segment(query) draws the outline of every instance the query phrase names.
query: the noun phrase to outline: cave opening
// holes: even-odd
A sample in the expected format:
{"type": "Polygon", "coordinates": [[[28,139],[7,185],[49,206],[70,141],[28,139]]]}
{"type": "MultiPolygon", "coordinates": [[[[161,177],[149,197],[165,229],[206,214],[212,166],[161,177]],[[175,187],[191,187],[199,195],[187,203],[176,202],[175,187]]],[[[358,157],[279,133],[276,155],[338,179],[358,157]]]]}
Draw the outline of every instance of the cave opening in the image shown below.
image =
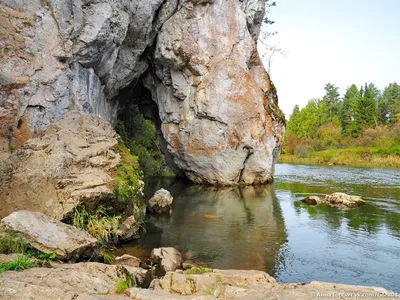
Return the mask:
{"type": "Polygon", "coordinates": [[[130,150],[132,154],[138,157],[140,167],[146,177],[157,176],[175,176],[174,172],[167,164],[162,146],[161,121],[159,117],[157,104],[152,99],[151,92],[144,86],[143,79],[146,74],[132,83],[120,93],[117,100],[119,104],[119,108],[117,117],[116,130],[125,144],[130,150]]]}

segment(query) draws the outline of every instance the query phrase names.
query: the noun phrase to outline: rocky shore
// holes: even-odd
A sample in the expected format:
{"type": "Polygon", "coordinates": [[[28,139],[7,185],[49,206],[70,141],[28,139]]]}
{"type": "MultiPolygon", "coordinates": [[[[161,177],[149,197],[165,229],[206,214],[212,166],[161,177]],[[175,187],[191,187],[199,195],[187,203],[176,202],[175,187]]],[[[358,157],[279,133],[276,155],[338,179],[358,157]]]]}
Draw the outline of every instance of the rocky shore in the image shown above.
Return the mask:
{"type": "Polygon", "coordinates": [[[137,258],[129,255],[108,258],[102,257],[98,242],[84,231],[38,213],[26,211],[16,211],[1,221],[1,236],[0,245],[3,249],[17,249],[12,244],[24,243],[25,254],[0,254],[0,299],[7,299],[148,299],[280,299],[310,299],[319,295],[343,295],[342,299],[363,299],[359,295],[376,295],[381,294],[390,300],[391,292],[383,288],[356,286],[314,281],[309,283],[280,284],[265,272],[252,270],[221,270],[198,267],[184,263],[181,253],[173,248],[157,248],[152,251],[149,261],[144,262],[137,258]],[[33,263],[28,266],[21,263],[21,257],[25,257],[33,263]],[[6,244],[6,235],[10,238],[6,244]],[[28,247],[36,252],[29,252],[28,247]],[[33,253],[37,256],[32,258],[33,253]]]}

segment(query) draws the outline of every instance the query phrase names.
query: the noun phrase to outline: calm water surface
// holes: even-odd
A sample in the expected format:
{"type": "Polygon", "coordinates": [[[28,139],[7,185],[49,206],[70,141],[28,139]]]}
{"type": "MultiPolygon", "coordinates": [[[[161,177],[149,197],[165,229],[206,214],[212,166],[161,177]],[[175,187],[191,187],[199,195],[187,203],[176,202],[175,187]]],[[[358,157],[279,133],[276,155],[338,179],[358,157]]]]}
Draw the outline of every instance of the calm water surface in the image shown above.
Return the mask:
{"type": "Polygon", "coordinates": [[[147,259],[152,248],[164,246],[173,246],[184,254],[185,260],[214,268],[245,269],[253,269],[266,271],[281,282],[305,282],[316,280],[351,284],[380,286],[400,292],[400,170],[310,166],[279,164],[276,168],[275,184],[262,187],[222,188],[192,186],[165,178],[149,179],[146,192],[149,197],[158,189],[162,187],[170,190],[174,198],[172,218],[148,218],[145,227],[146,234],[138,241],[120,248],[117,253],[129,253],[147,259]],[[339,192],[361,195],[367,202],[366,206],[350,211],[341,211],[324,206],[310,207],[298,201],[306,196],[339,192]]]}

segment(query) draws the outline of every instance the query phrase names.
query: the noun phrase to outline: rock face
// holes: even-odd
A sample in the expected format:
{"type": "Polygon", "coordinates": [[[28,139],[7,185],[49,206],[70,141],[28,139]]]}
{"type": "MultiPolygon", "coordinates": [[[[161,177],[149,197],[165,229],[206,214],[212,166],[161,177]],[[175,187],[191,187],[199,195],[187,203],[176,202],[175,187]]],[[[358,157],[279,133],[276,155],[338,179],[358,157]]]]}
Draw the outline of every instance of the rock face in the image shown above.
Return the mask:
{"type": "Polygon", "coordinates": [[[126,103],[138,103],[145,114],[156,122],[164,154],[169,164],[178,175],[185,176],[195,182],[228,185],[241,183],[254,184],[272,181],[275,161],[278,157],[284,132],[284,118],[278,107],[276,91],[257,54],[256,43],[263,17],[265,3],[261,0],[151,0],[145,1],[133,0],[111,1],[56,0],[40,1],[3,0],[0,9],[0,47],[2,55],[0,59],[0,152],[6,153],[23,145],[25,141],[40,134],[69,110],[73,109],[101,116],[113,124],[126,103]]]}
{"type": "Polygon", "coordinates": [[[327,195],[323,198],[316,196],[310,196],[305,198],[300,201],[307,204],[312,205],[326,204],[332,207],[337,208],[343,210],[353,209],[354,208],[359,207],[365,204],[365,201],[359,196],[348,195],[344,193],[334,193],[330,195],[327,195]]]}
{"type": "Polygon", "coordinates": [[[251,184],[263,183],[273,180],[274,166],[279,154],[283,135],[283,117],[277,106],[277,100],[274,88],[258,57],[255,39],[258,35],[264,9],[262,1],[215,0],[217,1],[187,1],[164,25],[158,35],[155,53],[155,71],[145,79],[145,85],[151,90],[153,100],[157,103],[161,124],[161,129],[164,148],[168,153],[167,159],[177,174],[184,174],[194,182],[228,185],[240,183],[251,184]]]}
{"type": "Polygon", "coordinates": [[[7,160],[0,160],[0,217],[4,217],[14,211],[23,209],[42,212],[49,216],[59,220],[71,212],[74,206],[79,203],[84,203],[89,207],[95,207],[105,199],[112,200],[113,194],[108,185],[112,180],[112,169],[121,161],[119,156],[110,149],[117,144],[116,134],[111,125],[100,117],[92,116],[82,113],[70,111],[64,114],[63,118],[49,127],[43,136],[31,139],[15,152],[7,160]]]}
{"type": "Polygon", "coordinates": [[[171,214],[172,210],[172,206],[173,198],[169,191],[168,191],[164,189],[159,189],[149,201],[148,206],[148,210],[153,213],[160,214],[171,214]]]}
{"type": "Polygon", "coordinates": [[[156,248],[152,250],[150,260],[154,264],[155,264],[159,274],[164,276],[166,272],[174,271],[177,269],[183,269],[183,261],[181,253],[175,249],[171,247],[164,247],[162,248],[156,248]]]}
{"type": "Polygon", "coordinates": [[[26,240],[31,246],[40,251],[46,253],[55,253],[57,258],[63,260],[75,259],[82,255],[88,257],[90,256],[97,245],[97,240],[84,231],[73,226],[68,225],[56,220],[50,218],[43,214],[38,212],[22,211],[16,211],[2,220],[0,224],[1,228],[26,240]]]}

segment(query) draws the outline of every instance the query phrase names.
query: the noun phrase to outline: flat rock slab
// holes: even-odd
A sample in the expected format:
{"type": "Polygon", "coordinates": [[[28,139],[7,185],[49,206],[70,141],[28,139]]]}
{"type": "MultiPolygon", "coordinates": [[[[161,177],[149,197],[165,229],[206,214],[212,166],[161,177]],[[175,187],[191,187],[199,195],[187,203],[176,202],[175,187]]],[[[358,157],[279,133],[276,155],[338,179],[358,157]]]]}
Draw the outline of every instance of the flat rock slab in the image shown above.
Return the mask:
{"type": "Polygon", "coordinates": [[[90,255],[93,250],[97,245],[97,240],[85,231],[58,221],[38,212],[24,211],[16,211],[3,219],[0,224],[0,227],[14,235],[19,236],[28,242],[31,246],[40,251],[46,253],[55,253],[57,258],[63,260],[69,260],[81,256],[90,255]]]}

